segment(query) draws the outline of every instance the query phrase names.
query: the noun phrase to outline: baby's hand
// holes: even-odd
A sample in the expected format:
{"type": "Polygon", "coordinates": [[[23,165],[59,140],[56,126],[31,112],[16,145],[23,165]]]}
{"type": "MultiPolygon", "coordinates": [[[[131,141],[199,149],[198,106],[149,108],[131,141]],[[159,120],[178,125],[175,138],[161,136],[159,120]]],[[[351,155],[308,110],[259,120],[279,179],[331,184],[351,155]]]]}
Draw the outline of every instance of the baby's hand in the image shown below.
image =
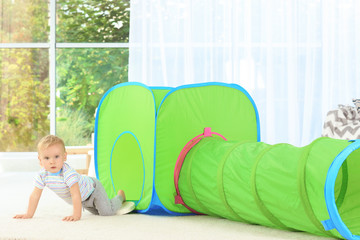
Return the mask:
{"type": "Polygon", "coordinates": [[[16,215],[12,218],[17,219],[28,219],[33,217],[27,214],[18,214],[20,215],[16,215]]]}
{"type": "Polygon", "coordinates": [[[62,219],[64,221],[76,221],[80,220],[81,217],[79,216],[71,215],[73,216],[68,216],[62,219]]]}

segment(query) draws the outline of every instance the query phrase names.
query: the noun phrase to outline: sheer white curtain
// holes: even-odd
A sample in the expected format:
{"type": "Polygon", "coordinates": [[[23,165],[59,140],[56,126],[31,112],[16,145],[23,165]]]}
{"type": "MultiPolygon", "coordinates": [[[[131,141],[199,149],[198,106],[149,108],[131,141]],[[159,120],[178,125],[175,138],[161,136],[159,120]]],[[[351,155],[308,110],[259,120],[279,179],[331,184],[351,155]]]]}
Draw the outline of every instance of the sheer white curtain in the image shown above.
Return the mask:
{"type": "Polygon", "coordinates": [[[184,84],[214,81],[219,82],[236,83],[242,86],[250,93],[257,105],[260,117],[262,141],[273,144],[282,142],[301,146],[306,145],[321,135],[324,120],[327,112],[341,104],[352,104],[350,99],[360,97],[360,20],[360,1],[355,0],[147,0],[131,0],[130,46],[129,69],[129,81],[137,81],[153,86],[176,86],[184,84]]]}

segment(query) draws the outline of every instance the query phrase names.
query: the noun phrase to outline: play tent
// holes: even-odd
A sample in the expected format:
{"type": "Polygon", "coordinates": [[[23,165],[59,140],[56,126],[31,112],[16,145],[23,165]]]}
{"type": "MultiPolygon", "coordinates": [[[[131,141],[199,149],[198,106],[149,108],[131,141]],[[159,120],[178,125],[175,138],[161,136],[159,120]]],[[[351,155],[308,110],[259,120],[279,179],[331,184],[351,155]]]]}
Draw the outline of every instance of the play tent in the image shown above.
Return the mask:
{"type": "Polygon", "coordinates": [[[202,132],[205,126],[210,126],[215,130],[226,135],[229,140],[244,140],[259,141],[259,120],[255,104],[248,93],[241,87],[235,84],[213,83],[187,85],[175,88],[149,87],[139,83],[124,83],[115,86],[106,93],[101,100],[97,111],[95,127],[95,167],[97,176],[103,184],[109,196],[113,197],[117,189],[123,189],[126,193],[128,199],[136,202],[138,212],[160,214],[167,213],[171,214],[190,213],[185,207],[174,203],[174,194],[176,193],[173,180],[173,173],[177,157],[186,143],[194,136],[202,132]]]}
{"type": "Polygon", "coordinates": [[[183,215],[191,212],[223,217],[229,219],[283,229],[308,232],[320,235],[351,239],[360,239],[356,234],[360,234],[360,193],[358,185],[360,178],[358,171],[360,167],[360,142],[320,138],[307,146],[300,148],[287,144],[270,145],[260,142],[258,113],[254,102],[244,89],[235,84],[213,83],[187,85],[175,88],[149,87],[139,83],[124,83],[111,88],[103,97],[98,108],[95,127],[95,162],[96,174],[105,187],[109,197],[113,197],[118,189],[124,189],[127,195],[127,199],[135,202],[137,211],[142,213],[183,215]]]}

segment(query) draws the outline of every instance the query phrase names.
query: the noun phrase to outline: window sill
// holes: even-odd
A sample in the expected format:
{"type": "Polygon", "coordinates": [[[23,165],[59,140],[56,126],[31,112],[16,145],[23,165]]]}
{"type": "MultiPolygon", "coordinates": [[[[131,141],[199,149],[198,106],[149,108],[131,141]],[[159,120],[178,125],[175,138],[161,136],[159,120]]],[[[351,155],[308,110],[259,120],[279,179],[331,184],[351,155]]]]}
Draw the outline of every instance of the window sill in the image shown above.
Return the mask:
{"type": "MultiPolygon", "coordinates": [[[[39,165],[38,155],[37,152],[0,152],[0,174],[4,172],[32,172],[37,171],[41,169],[39,165]]],[[[94,148],[91,146],[73,146],[69,147],[65,147],[73,154],[68,154],[67,162],[75,169],[88,169],[89,163],[89,154],[91,158],[92,152],[88,152],[94,148]],[[84,159],[88,159],[85,162],[84,159]],[[83,151],[87,150],[86,153],[83,151]]]]}

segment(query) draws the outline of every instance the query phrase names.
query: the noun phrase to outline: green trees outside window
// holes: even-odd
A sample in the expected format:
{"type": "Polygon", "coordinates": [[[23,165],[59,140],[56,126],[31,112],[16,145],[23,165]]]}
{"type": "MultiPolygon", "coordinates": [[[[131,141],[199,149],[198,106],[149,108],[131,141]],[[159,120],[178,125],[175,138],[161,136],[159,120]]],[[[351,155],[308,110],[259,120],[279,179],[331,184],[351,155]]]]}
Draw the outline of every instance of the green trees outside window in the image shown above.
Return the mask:
{"type": "MultiPolygon", "coordinates": [[[[31,151],[35,149],[34,146],[36,139],[49,133],[49,66],[49,51],[46,49],[32,48],[6,48],[0,50],[0,152],[17,151],[31,151]]],[[[33,43],[48,42],[49,30],[48,19],[48,0],[0,0],[0,43],[33,43]]]]}
{"type": "Polygon", "coordinates": [[[130,0],[61,0],[57,0],[57,26],[56,30],[57,38],[57,42],[74,42],[78,43],[83,42],[91,43],[108,42],[128,42],[129,38],[130,6],[130,0]]]}
{"type": "Polygon", "coordinates": [[[49,0],[0,0],[0,43],[33,43],[48,42],[49,38],[49,19],[48,12],[49,0]]]}
{"type": "MultiPolygon", "coordinates": [[[[36,151],[36,141],[41,137],[50,133],[50,98],[56,98],[56,134],[64,139],[67,145],[85,145],[91,143],[91,134],[94,130],[94,116],[96,108],[103,94],[111,87],[128,79],[128,49],[127,45],[129,37],[130,5],[130,0],[57,0],[56,5],[56,43],[62,43],[61,47],[56,44],[56,81],[49,78],[49,47],[36,48],[0,48],[0,152],[36,151]],[[56,96],[50,96],[50,81],[56,82],[56,96]],[[107,47],[106,43],[112,43],[111,47],[107,47]],[[118,48],[114,43],[121,43],[118,48]],[[93,44],[88,48],[87,43],[93,44]]],[[[50,32],[54,26],[49,24],[50,4],[53,0],[0,0],[0,43],[43,43],[48,44],[50,32]]]]}
{"type": "Polygon", "coordinates": [[[49,121],[48,117],[49,113],[49,81],[48,77],[49,63],[48,49],[0,49],[0,138],[0,152],[13,151],[30,151],[34,150],[34,142],[40,137],[49,133],[49,121]]]}
{"type": "Polygon", "coordinates": [[[117,84],[122,82],[126,82],[128,78],[127,72],[128,64],[128,49],[120,48],[97,48],[95,49],[59,49],[57,52],[57,98],[56,105],[57,107],[56,130],[57,135],[63,138],[68,145],[85,145],[91,142],[91,134],[94,130],[95,117],[94,116],[96,108],[102,96],[108,89],[117,84]]]}

